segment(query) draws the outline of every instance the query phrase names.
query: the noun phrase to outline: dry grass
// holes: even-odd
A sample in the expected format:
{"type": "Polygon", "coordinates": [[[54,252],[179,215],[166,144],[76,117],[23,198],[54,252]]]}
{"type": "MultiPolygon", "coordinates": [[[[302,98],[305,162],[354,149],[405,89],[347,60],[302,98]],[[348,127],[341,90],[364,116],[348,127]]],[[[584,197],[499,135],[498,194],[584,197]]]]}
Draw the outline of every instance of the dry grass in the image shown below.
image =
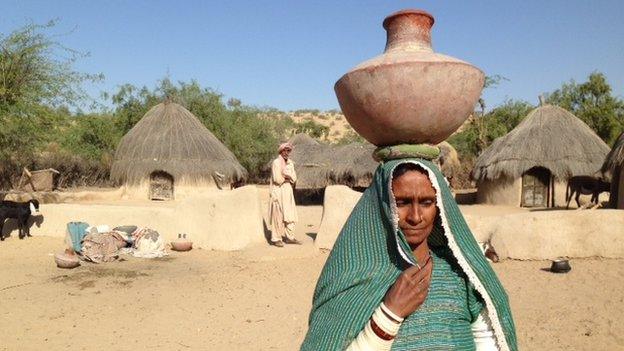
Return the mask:
{"type": "Polygon", "coordinates": [[[601,168],[601,172],[606,173],[614,173],[617,168],[622,168],[624,165],[624,132],[620,134],[620,135],[614,144],[614,146],[606,157],[604,162],[601,168]]]}
{"type": "Polygon", "coordinates": [[[477,159],[473,175],[475,180],[491,180],[506,176],[513,179],[517,178],[533,167],[543,167],[549,169],[557,179],[565,180],[574,175],[590,175],[599,170],[609,150],[608,146],[582,121],[569,112],[557,106],[547,105],[535,109],[514,129],[506,135],[495,140],[477,159]]]}
{"type": "Polygon", "coordinates": [[[222,174],[227,181],[231,183],[241,180],[247,176],[247,172],[229,149],[218,140],[192,113],[180,105],[175,103],[164,102],[151,108],[140,121],[123,137],[116,152],[111,170],[111,178],[116,182],[135,184],[148,177],[153,171],[160,170],[169,173],[176,179],[183,178],[194,182],[211,181],[215,172],[222,174]]]}

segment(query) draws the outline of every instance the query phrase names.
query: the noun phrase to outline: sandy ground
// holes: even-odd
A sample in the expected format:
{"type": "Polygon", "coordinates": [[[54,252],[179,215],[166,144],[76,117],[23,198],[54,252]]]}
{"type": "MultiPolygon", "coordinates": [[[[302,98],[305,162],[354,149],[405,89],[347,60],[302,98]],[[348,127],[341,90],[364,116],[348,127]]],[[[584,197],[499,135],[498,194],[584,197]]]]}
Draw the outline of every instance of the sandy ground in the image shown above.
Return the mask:
{"type": "MultiPolygon", "coordinates": [[[[52,253],[62,251],[63,243],[60,238],[34,237],[19,241],[14,235],[0,244],[0,260],[2,267],[0,278],[0,350],[143,350],[296,350],[304,338],[314,285],[328,254],[314,250],[311,240],[318,228],[322,210],[321,206],[300,206],[299,211],[301,222],[297,228],[297,236],[304,241],[304,245],[279,248],[261,245],[237,252],[194,250],[187,253],[172,253],[164,259],[148,260],[123,256],[123,261],[97,265],[85,263],[74,271],[55,268],[52,253]]],[[[557,275],[546,271],[549,261],[505,261],[493,265],[509,294],[522,350],[624,350],[624,293],[621,280],[624,275],[624,260],[583,259],[570,261],[573,269],[570,273],[557,275]]],[[[492,210],[487,208],[471,207],[465,211],[477,214],[492,210]]]]}

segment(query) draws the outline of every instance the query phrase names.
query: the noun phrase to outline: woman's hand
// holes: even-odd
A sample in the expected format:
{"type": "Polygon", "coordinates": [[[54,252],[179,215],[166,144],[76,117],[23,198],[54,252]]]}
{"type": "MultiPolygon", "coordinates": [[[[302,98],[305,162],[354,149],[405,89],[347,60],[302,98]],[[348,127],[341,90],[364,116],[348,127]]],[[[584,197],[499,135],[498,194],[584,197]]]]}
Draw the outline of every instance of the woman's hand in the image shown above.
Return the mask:
{"type": "Polygon", "coordinates": [[[411,314],[419,308],[425,300],[427,296],[430,284],[432,265],[430,258],[425,265],[420,270],[417,266],[413,266],[405,270],[397,279],[393,285],[386,294],[383,302],[391,311],[401,318],[405,318],[411,314]]]}

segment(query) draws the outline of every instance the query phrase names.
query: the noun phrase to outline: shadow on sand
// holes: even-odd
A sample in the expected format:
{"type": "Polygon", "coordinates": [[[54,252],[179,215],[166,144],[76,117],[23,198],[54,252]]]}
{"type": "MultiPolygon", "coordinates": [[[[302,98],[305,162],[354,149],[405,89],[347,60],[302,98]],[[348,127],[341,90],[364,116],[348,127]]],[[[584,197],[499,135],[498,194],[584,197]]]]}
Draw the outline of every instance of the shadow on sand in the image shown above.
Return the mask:
{"type": "MultiPolygon", "coordinates": [[[[2,231],[3,237],[6,238],[15,235],[17,236],[18,232],[18,224],[16,219],[7,219],[4,224],[2,231]]],[[[27,225],[28,231],[35,224],[39,229],[44,221],[44,216],[41,214],[32,216],[28,219],[27,225]]]]}

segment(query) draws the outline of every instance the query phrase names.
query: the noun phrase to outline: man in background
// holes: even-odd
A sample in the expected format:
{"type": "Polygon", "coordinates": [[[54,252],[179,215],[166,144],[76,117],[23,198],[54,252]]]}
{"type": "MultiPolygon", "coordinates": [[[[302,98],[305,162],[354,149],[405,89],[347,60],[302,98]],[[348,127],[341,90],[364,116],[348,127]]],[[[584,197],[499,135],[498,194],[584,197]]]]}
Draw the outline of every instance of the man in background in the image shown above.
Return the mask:
{"type": "Polygon", "coordinates": [[[298,220],[297,215],[293,189],[293,186],[296,182],[297,178],[294,167],[294,163],[289,157],[293,147],[291,143],[283,143],[278,147],[279,156],[272,162],[270,186],[269,223],[271,230],[271,244],[279,247],[283,247],[284,243],[291,244],[301,244],[301,242],[295,238],[294,232],[295,224],[298,220]]]}

